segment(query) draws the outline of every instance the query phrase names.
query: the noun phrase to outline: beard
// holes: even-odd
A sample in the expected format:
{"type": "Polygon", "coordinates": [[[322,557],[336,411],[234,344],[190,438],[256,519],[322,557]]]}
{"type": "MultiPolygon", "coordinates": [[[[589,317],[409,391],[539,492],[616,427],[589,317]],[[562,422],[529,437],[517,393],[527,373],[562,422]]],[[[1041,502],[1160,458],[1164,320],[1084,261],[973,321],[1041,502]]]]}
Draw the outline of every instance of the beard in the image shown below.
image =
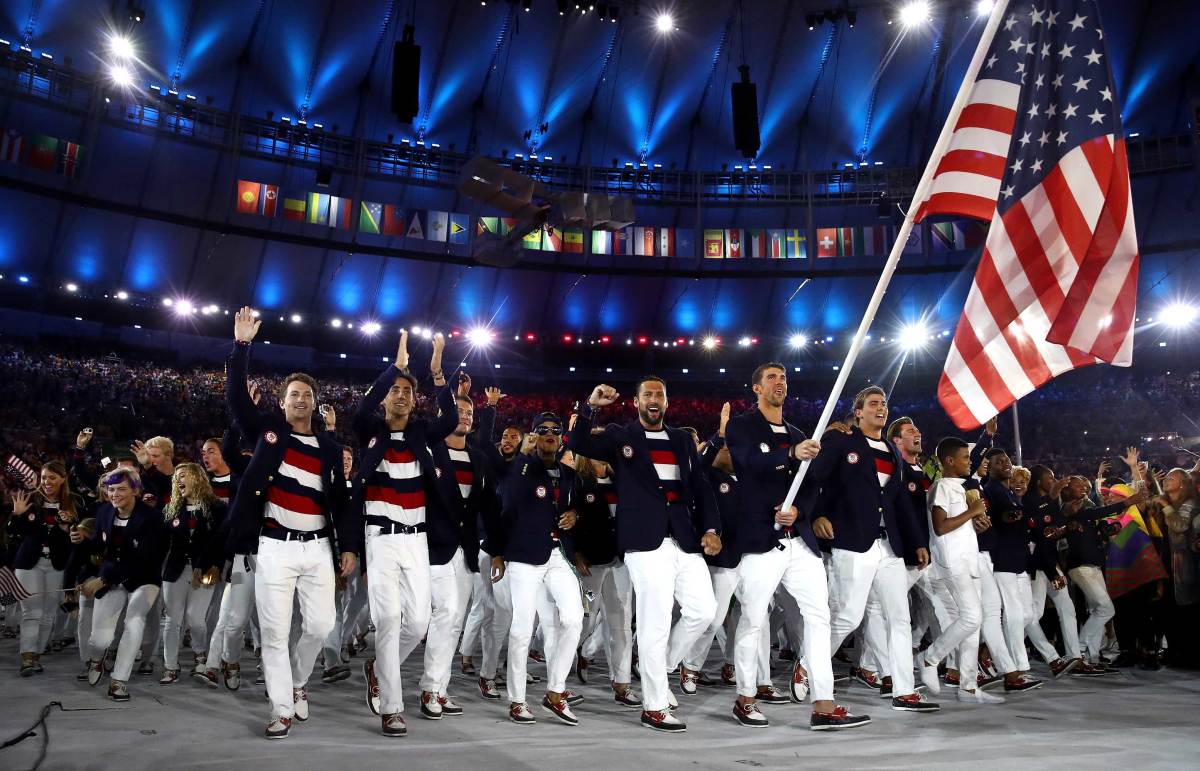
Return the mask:
{"type": "Polygon", "coordinates": [[[656,415],[651,415],[646,408],[639,408],[639,418],[646,424],[654,426],[660,426],[663,421],[663,410],[659,409],[656,415]]]}

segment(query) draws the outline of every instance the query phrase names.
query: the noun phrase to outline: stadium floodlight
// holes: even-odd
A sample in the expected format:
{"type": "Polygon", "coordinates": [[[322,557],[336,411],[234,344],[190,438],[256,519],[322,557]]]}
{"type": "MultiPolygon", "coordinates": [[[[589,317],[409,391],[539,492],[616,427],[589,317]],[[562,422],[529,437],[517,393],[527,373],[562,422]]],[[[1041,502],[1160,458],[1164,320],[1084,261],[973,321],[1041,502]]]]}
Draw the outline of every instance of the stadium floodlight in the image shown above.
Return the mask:
{"type": "Polygon", "coordinates": [[[907,325],[902,328],[896,340],[905,351],[914,351],[923,348],[927,343],[929,339],[929,333],[927,328],[923,322],[916,323],[907,325]]]}
{"type": "Polygon", "coordinates": [[[302,319],[301,315],[297,313],[293,313],[290,317],[291,322],[295,324],[301,323],[302,319]]]}
{"type": "Polygon", "coordinates": [[[195,311],[195,307],[192,302],[184,299],[183,300],[179,300],[174,303],[174,310],[177,316],[191,316],[195,311]]]}
{"type": "Polygon", "coordinates": [[[372,321],[367,321],[360,324],[360,330],[367,335],[372,335],[376,334],[381,330],[381,326],[378,322],[372,321]]]}
{"type": "Polygon", "coordinates": [[[131,40],[125,36],[119,35],[112,35],[109,39],[109,47],[110,51],[116,59],[124,61],[135,58],[136,53],[131,40]]]}
{"type": "Polygon", "coordinates": [[[482,326],[472,328],[468,331],[466,336],[469,343],[473,348],[484,348],[490,345],[493,335],[489,328],[482,326]]]}
{"type": "Polygon", "coordinates": [[[994,8],[994,0],[978,0],[975,5],[975,11],[978,16],[989,16],[994,8]]]}
{"type": "Polygon", "coordinates": [[[901,8],[899,12],[899,20],[905,29],[910,29],[916,26],[927,22],[930,18],[930,8],[929,3],[922,0],[913,0],[901,8]]]}
{"type": "Polygon", "coordinates": [[[712,350],[716,348],[718,344],[718,339],[714,336],[705,336],[702,341],[702,347],[707,350],[712,350]]]}
{"type": "Polygon", "coordinates": [[[667,34],[671,32],[675,29],[675,25],[673,17],[669,12],[660,12],[655,19],[655,28],[659,34],[667,34]]]}
{"type": "Polygon", "coordinates": [[[1174,302],[1166,308],[1159,316],[1163,323],[1172,328],[1181,328],[1188,327],[1200,317],[1200,308],[1184,302],[1174,302]]]}
{"type": "Polygon", "coordinates": [[[116,299],[123,301],[128,299],[129,296],[127,292],[123,290],[119,290],[115,295],[116,299]]]}
{"type": "Polygon", "coordinates": [[[108,74],[111,81],[116,85],[122,88],[128,88],[132,86],[133,82],[133,75],[128,67],[122,64],[114,64],[109,67],[108,74]]]}
{"type": "Polygon", "coordinates": [[[330,321],[330,325],[334,328],[341,328],[343,324],[342,319],[335,317],[330,321]]]}
{"type": "Polygon", "coordinates": [[[791,348],[796,349],[805,347],[808,342],[808,338],[802,334],[792,334],[789,339],[789,344],[791,348]]]}

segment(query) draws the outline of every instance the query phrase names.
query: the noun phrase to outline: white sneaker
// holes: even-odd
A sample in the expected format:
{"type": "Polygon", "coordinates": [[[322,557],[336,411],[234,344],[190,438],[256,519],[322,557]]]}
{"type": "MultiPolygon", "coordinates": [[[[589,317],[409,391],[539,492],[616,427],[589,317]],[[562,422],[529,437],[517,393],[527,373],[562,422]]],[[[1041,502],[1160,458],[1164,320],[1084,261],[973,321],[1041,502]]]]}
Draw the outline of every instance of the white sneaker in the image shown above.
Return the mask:
{"type": "Polygon", "coordinates": [[[921,682],[925,685],[930,694],[936,695],[940,693],[940,680],[938,674],[938,670],[936,665],[931,667],[922,655],[919,665],[921,682]]]}
{"type": "Polygon", "coordinates": [[[991,694],[981,688],[977,688],[970,691],[960,688],[958,694],[958,700],[963,703],[980,704],[1001,704],[1006,700],[1002,697],[991,694]]]}
{"type": "Polygon", "coordinates": [[[302,722],[309,719],[309,704],[306,689],[300,688],[298,689],[293,689],[294,709],[294,718],[302,722]]]}

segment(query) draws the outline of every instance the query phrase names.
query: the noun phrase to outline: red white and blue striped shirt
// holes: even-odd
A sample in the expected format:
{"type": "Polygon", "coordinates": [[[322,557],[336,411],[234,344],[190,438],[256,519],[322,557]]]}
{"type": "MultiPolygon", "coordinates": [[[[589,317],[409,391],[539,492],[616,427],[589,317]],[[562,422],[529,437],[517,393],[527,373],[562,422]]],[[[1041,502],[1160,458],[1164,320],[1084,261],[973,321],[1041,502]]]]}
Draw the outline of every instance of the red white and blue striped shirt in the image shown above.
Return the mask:
{"type": "Polygon", "coordinates": [[[425,522],[426,514],[426,503],[424,486],[420,465],[404,437],[404,431],[392,431],[384,457],[366,482],[364,512],[366,516],[383,516],[401,524],[413,526],[425,522]]]}
{"type": "Polygon", "coordinates": [[[301,531],[319,531],[326,527],[327,519],[323,501],[323,486],[319,446],[316,436],[292,432],[283,459],[267,491],[267,502],[264,513],[265,517],[289,529],[301,531]]]}
{"type": "Polygon", "coordinates": [[[656,431],[646,430],[645,434],[649,445],[652,463],[661,483],[668,503],[682,500],[682,476],[679,463],[666,431],[656,431]]]}

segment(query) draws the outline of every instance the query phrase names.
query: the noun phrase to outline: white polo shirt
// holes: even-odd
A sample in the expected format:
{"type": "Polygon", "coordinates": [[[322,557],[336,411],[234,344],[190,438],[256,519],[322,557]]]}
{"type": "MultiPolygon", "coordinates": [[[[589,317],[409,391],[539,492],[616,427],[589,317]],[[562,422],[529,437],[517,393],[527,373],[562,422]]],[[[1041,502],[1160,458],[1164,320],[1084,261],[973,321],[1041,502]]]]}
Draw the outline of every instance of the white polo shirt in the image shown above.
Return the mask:
{"type": "Polygon", "coordinates": [[[932,508],[936,506],[942,509],[948,517],[957,517],[969,509],[963,485],[964,478],[943,478],[936,481],[928,493],[932,558],[936,567],[948,574],[978,576],[979,551],[976,534],[970,522],[965,523],[944,535],[937,535],[933,527],[932,508]]]}

